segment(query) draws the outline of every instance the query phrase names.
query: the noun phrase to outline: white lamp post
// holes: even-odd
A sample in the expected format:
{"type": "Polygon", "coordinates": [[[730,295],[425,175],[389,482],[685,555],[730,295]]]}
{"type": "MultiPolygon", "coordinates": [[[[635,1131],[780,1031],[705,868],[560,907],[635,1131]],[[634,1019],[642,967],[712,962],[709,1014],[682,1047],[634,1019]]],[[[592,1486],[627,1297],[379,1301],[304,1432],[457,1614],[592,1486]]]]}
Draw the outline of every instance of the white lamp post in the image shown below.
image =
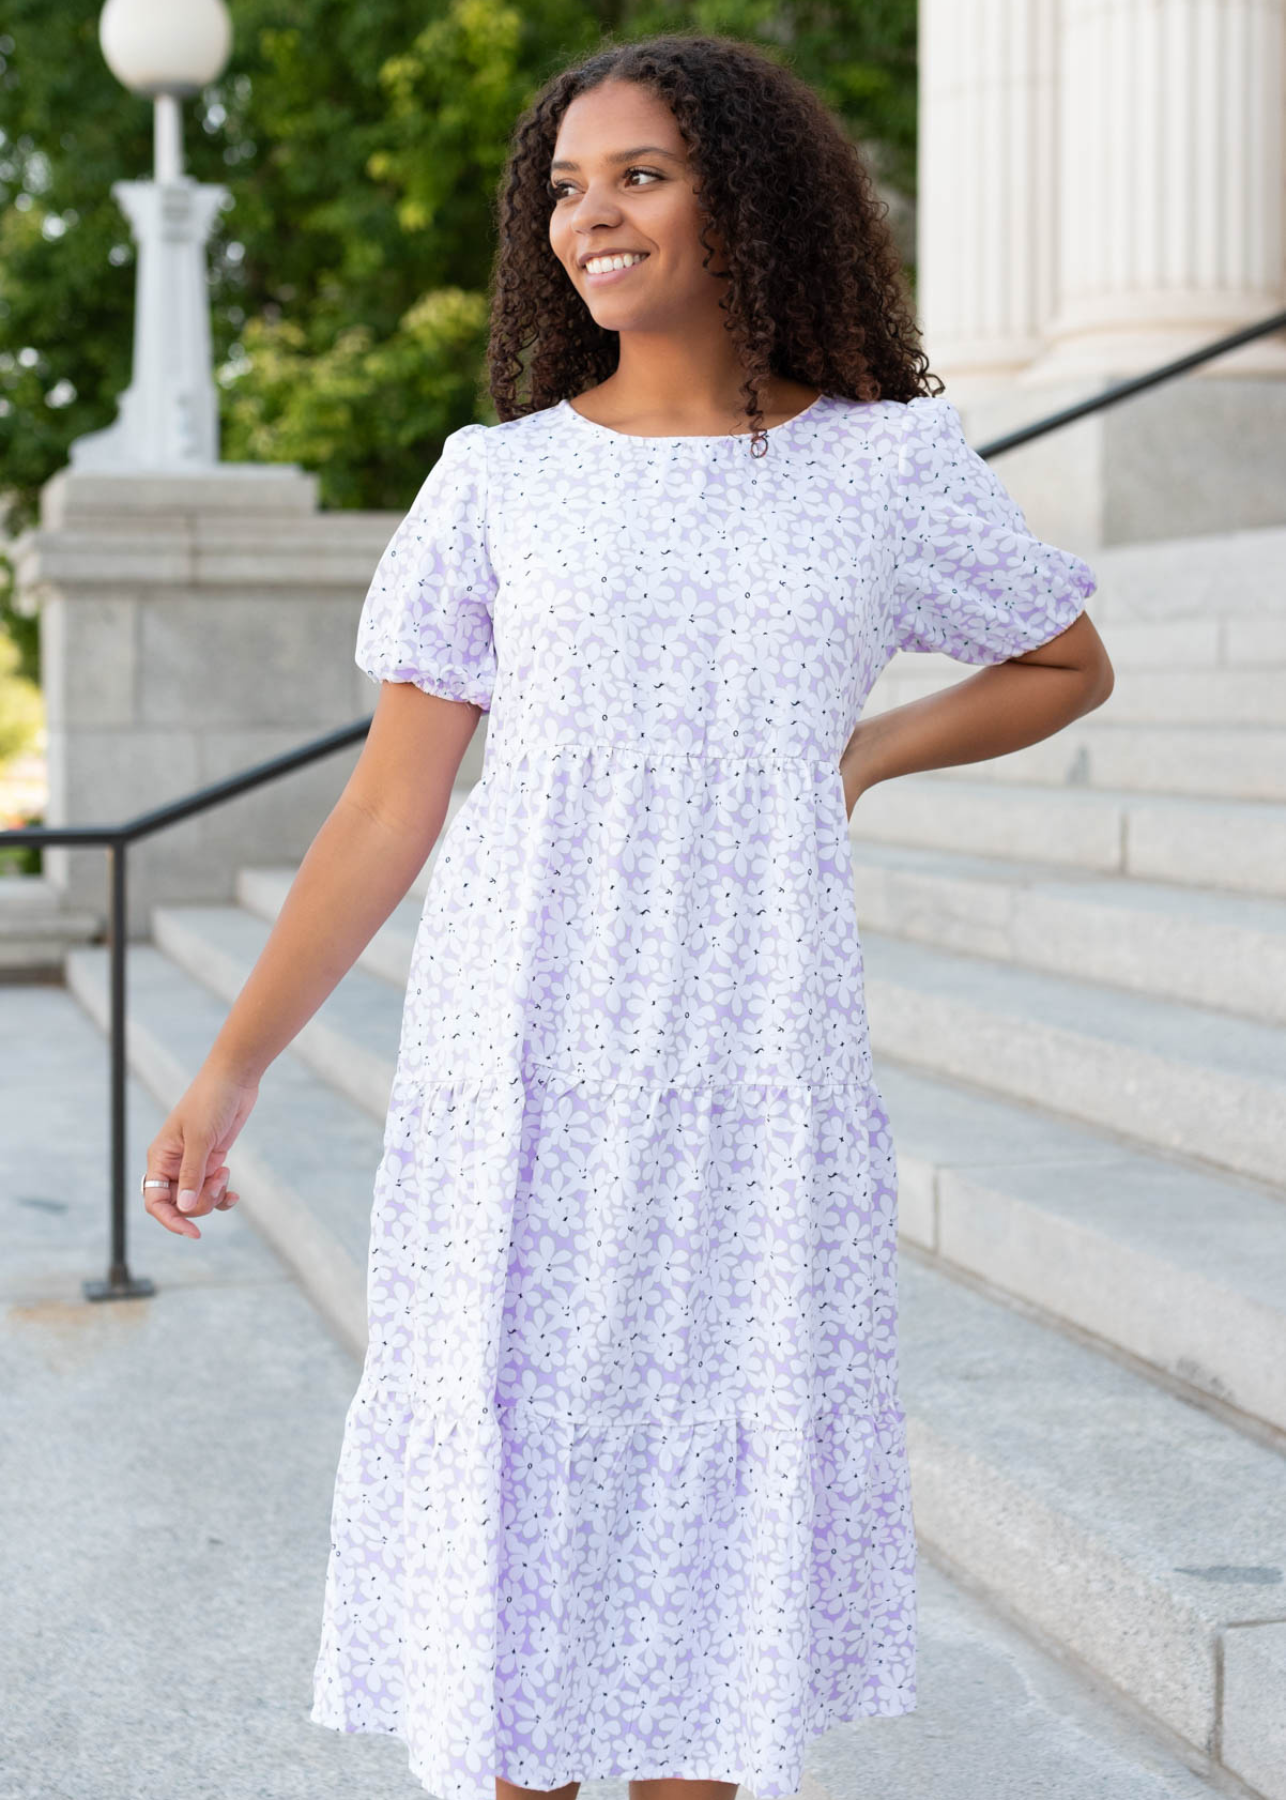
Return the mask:
{"type": "Polygon", "coordinates": [[[119,399],[115,424],[72,441],[69,461],[75,469],[160,472],[208,469],[219,462],[217,395],[212,375],[205,247],[215,217],[230,195],[223,185],[198,183],[182,173],[181,99],[195,95],[224,70],[231,47],[231,23],[224,0],[107,0],[100,17],[99,40],[107,65],[125,87],[154,99],[154,180],[114,181],[111,191],[128,218],[138,250],[132,382],[119,399]]]}

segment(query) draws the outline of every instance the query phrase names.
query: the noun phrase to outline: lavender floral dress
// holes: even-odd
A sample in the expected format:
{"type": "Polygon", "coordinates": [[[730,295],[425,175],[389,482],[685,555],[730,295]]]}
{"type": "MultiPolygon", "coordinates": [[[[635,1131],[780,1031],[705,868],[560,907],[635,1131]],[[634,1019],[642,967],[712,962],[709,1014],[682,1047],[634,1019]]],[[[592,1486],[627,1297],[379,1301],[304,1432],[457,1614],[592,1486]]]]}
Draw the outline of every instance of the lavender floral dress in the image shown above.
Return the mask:
{"type": "Polygon", "coordinates": [[[380,560],[361,615],[355,660],[373,680],[406,681],[489,710],[483,772],[443,838],[417,935],[372,1214],[367,1359],[344,1425],[311,1720],[343,1731],[398,1734],[415,1777],[444,1800],[494,1800],[494,1776],[542,1790],[577,1779],[679,1777],[738,1781],[763,1800],[796,1792],[808,1741],[834,1724],[916,1706],[915,1544],[897,1354],[896,1161],[869,1045],[840,756],[877,674],[899,647],[989,664],[1044,644],[1073,621],[1096,582],[1084,561],[1039,540],[944,398],[866,404],[823,395],[751,456],[747,436],[635,437],[589,422],[565,402],[511,422],[454,431],[380,560]]]}

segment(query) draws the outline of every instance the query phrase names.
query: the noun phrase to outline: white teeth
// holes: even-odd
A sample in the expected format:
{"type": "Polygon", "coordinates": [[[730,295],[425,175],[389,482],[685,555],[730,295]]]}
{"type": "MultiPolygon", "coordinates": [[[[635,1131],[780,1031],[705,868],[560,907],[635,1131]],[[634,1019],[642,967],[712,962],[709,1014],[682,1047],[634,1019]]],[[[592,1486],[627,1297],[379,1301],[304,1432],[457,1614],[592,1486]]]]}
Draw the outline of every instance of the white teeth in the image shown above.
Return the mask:
{"type": "Polygon", "coordinates": [[[631,266],[635,263],[643,260],[645,253],[629,253],[612,256],[593,257],[584,266],[586,273],[600,273],[613,269],[631,266]]]}

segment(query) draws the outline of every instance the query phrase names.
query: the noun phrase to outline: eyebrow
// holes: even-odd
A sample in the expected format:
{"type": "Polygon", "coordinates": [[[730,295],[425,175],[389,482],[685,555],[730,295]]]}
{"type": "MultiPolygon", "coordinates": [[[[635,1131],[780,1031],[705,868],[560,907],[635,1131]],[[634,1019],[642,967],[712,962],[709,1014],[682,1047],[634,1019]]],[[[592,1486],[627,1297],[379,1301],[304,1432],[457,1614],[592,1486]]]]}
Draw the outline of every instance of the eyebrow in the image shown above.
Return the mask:
{"type": "MultiPolygon", "coordinates": [[[[644,145],[609,155],[606,160],[612,163],[620,164],[628,162],[637,157],[649,154],[662,156],[678,162],[682,159],[674,153],[662,147],[653,145],[644,145]]],[[[579,168],[579,164],[574,161],[566,159],[557,159],[550,163],[550,172],[560,169],[574,170],[579,168]]]]}

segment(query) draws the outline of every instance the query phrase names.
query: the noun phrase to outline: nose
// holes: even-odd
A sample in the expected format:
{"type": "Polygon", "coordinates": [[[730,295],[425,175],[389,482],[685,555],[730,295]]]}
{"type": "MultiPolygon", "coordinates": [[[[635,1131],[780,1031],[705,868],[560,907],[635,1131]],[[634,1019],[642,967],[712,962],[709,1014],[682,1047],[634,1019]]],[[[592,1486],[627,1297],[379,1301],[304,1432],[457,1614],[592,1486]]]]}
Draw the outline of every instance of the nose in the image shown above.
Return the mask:
{"type": "Polygon", "coordinates": [[[578,237],[579,250],[583,250],[588,247],[593,228],[598,225],[616,226],[620,219],[620,208],[612,199],[609,192],[592,180],[587,185],[579,201],[575,202],[572,209],[572,222],[578,237]]]}

